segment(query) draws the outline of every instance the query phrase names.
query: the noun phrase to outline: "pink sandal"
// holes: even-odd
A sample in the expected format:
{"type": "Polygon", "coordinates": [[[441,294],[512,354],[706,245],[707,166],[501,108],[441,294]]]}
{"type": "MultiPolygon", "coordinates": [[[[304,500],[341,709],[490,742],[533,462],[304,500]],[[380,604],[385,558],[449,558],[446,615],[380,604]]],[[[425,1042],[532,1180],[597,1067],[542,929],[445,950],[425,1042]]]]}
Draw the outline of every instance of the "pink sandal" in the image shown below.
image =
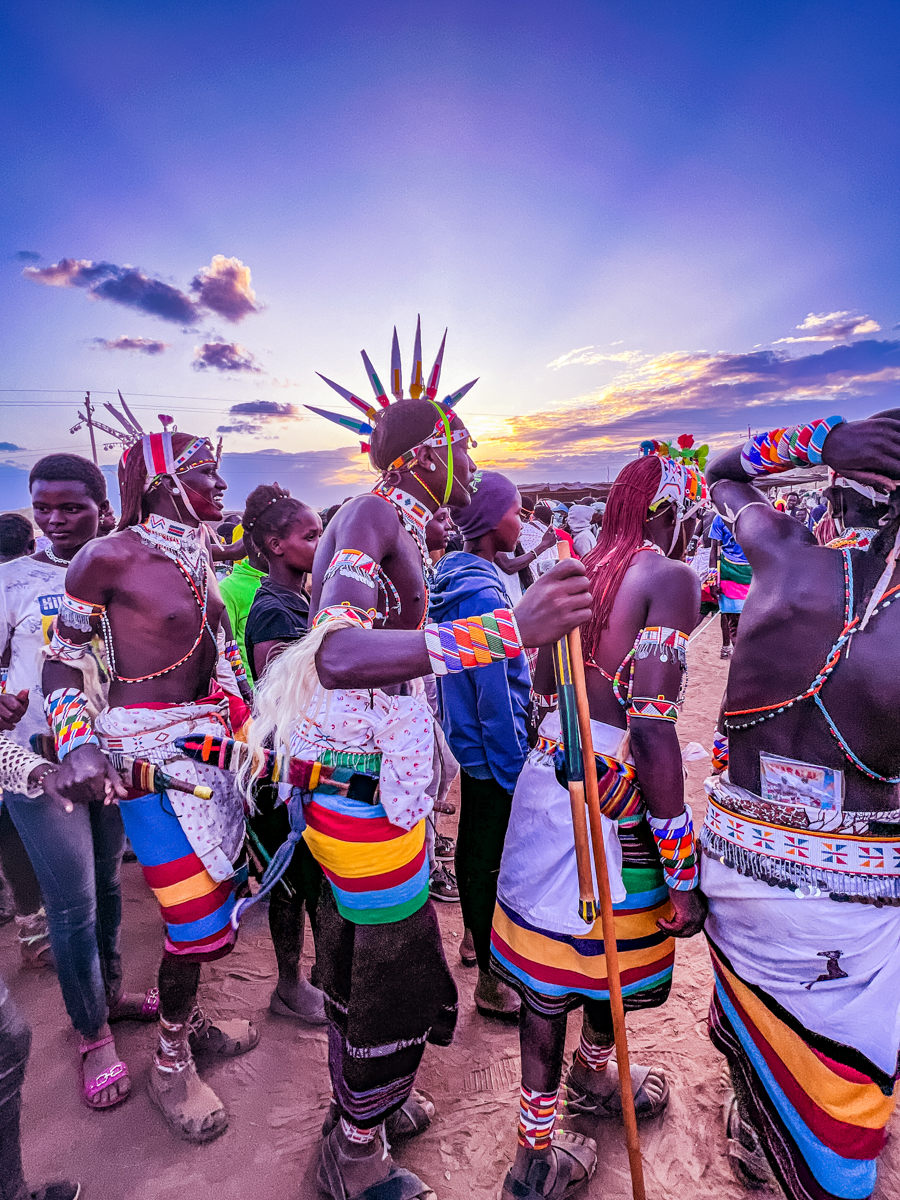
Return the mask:
{"type": "Polygon", "coordinates": [[[113,1023],[126,1020],[131,1020],[148,1022],[156,1020],[159,1015],[160,1000],[158,987],[150,987],[146,993],[140,1013],[128,1012],[119,1012],[118,1010],[121,999],[114,1005],[109,1007],[108,1023],[113,1023]]]}
{"type": "MultiPolygon", "coordinates": [[[[120,1103],[126,1099],[129,1093],[117,1096],[114,1100],[101,1104],[93,1104],[93,1098],[112,1084],[123,1079],[131,1080],[126,1063],[118,1061],[89,1082],[83,1082],[83,1092],[82,1099],[86,1106],[92,1109],[101,1109],[110,1108],[120,1103]]],[[[112,1043],[114,1039],[111,1035],[93,1043],[81,1042],[79,1048],[79,1053],[83,1056],[88,1053],[112,1043]]]]}

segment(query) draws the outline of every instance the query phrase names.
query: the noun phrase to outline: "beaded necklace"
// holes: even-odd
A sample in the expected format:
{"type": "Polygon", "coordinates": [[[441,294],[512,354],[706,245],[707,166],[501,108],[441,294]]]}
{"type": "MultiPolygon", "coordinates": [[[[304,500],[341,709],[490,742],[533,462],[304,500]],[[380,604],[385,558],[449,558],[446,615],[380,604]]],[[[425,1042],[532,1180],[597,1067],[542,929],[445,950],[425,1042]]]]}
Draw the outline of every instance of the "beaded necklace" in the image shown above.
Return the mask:
{"type": "MultiPolygon", "coordinates": [[[[900,775],[892,777],[881,775],[865,765],[852,750],[831,717],[820,697],[822,688],[835,669],[855,633],[859,631],[860,616],[852,616],[854,591],[853,586],[852,561],[847,547],[841,549],[844,578],[844,628],[829,652],[825,664],[807,690],[784,702],[743,710],[733,710],[723,713],[727,730],[750,728],[776,716],[803,701],[811,698],[822,713],[829,729],[849,761],[862,773],[873,780],[890,784],[900,783],[900,775]],[[747,716],[749,720],[740,723],[730,719],[739,716],[747,716]]],[[[900,593],[900,584],[886,591],[881,601],[872,611],[870,619],[892,603],[900,593]]]]}
{"type": "Polygon", "coordinates": [[[44,551],[47,558],[54,564],[67,567],[70,565],[71,559],[65,559],[54,554],[54,553],[49,545],[44,551]]]}
{"type": "Polygon", "coordinates": [[[396,509],[402,525],[414,540],[421,556],[423,569],[424,603],[424,611],[420,627],[424,624],[428,616],[430,597],[430,585],[434,577],[434,567],[430,559],[425,537],[425,529],[434,516],[425,504],[397,487],[393,487],[381,479],[372,490],[372,494],[378,496],[389,503],[396,509]]]}
{"type": "Polygon", "coordinates": [[[107,611],[102,612],[101,621],[108,658],[111,678],[126,684],[141,683],[172,672],[185,663],[199,647],[207,630],[216,642],[208,621],[208,562],[205,546],[197,529],[152,513],[143,524],[131,527],[144,543],[158,549],[178,567],[188,585],[200,611],[200,627],[196,638],[189,650],[176,662],[160,670],[138,677],[123,677],[117,673],[112,633],[107,611]]]}
{"type": "Polygon", "coordinates": [[[880,530],[867,527],[847,527],[842,534],[829,542],[827,547],[834,549],[854,548],[867,551],[880,530]]]}

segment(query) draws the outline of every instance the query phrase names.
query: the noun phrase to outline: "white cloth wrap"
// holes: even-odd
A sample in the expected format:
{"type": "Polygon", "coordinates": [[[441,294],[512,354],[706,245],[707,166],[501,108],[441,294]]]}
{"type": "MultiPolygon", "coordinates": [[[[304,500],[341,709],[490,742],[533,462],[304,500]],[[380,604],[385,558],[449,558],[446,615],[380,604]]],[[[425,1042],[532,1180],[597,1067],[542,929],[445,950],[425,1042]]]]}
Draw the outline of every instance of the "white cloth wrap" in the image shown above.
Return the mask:
{"type": "MultiPolygon", "coordinates": [[[[536,748],[529,752],[515,789],[498,879],[498,898],[521,917],[538,928],[562,934],[584,935],[587,927],[578,915],[579,891],[570,800],[568,791],[556,779],[553,755],[536,748]]],[[[620,903],[626,896],[622,878],[622,853],[615,822],[601,815],[613,903],[620,903]]],[[[594,751],[631,763],[631,755],[620,753],[628,732],[601,722],[590,721],[594,751]]],[[[560,717],[556,711],[547,714],[540,727],[541,736],[556,740],[561,738],[560,717]]],[[[591,867],[596,897],[596,875],[592,858],[591,867]]]]}
{"type": "Polygon", "coordinates": [[[136,707],[119,707],[107,709],[97,717],[94,727],[103,749],[109,753],[144,759],[164,768],[173,777],[193,785],[206,785],[213,789],[212,799],[204,800],[185,792],[170,790],[165,794],[191,846],[215,882],[220,882],[232,876],[245,833],[244,810],[231,773],[211,765],[184,758],[174,743],[174,738],[192,736],[230,736],[226,715],[227,701],[216,704],[187,703],[159,709],[136,707]]]}
{"type": "Polygon", "coordinates": [[[701,869],[701,886],[710,906],[704,930],[727,957],[741,980],[761,988],[810,1031],[856,1049],[887,1074],[895,1072],[900,1044],[900,908],[832,902],[828,896],[803,896],[742,875],[704,852],[701,869]],[[840,951],[839,966],[846,976],[810,984],[828,969],[824,951],[840,951]]]}
{"type": "Polygon", "coordinates": [[[290,744],[291,756],[314,760],[324,750],[382,754],[380,781],[380,801],[390,822],[408,831],[432,811],[433,800],[428,791],[433,775],[434,739],[432,715],[424,696],[424,689],[419,685],[414,696],[393,696],[379,690],[343,689],[319,692],[318,709],[310,712],[293,733],[290,744]]]}

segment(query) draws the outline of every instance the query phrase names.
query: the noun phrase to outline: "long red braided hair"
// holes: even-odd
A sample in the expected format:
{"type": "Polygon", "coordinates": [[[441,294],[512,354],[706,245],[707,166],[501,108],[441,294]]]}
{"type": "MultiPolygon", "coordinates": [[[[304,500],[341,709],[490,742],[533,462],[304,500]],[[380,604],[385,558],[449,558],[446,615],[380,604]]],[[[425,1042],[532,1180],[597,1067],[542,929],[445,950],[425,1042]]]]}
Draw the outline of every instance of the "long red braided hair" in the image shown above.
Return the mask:
{"type": "Polygon", "coordinates": [[[592,596],[592,617],[581,631],[586,658],[593,659],[602,633],[608,626],[615,599],[633,555],[644,540],[644,523],[662,477],[662,465],[658,456],[653,454],[632,461],[620,472],[609,494],[601,531],[595,546],[584,558],[592,596]]]}

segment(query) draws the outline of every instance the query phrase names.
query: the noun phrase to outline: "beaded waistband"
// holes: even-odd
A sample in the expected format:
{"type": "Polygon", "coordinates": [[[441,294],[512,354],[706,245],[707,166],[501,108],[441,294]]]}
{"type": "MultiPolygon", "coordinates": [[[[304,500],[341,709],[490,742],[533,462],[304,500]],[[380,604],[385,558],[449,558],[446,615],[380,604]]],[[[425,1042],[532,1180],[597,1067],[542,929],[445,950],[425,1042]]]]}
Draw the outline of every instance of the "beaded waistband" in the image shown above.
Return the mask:
{"type": "Polygon", "coordinates": [[[799,811],[787,809],[780,822],[771,815],[773,804],[716,776],[705,781],[709,802],[699,841],[705,853],[743,874],[769,884],[795,890],[799,895],[829,894],[833,900],[900,905],[900,813],[836,813],[836,827],[829,830],[804,825],[799,811]],[[871,831],[872,825],[896,829],[898,837],[871,831]]]}

